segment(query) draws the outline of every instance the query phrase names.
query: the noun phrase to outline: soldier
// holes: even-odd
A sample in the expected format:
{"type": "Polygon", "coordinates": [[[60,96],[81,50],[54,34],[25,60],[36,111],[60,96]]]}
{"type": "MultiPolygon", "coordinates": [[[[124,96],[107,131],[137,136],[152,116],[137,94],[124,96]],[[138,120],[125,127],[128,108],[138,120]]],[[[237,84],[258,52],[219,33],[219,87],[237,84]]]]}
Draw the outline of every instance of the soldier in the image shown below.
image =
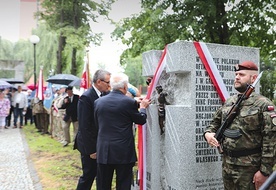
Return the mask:
{"type": "Polygon", "coordinates": [[[48,112],[44,106],[43,104],[43,100],[39,100],[38,98],[34,98],[33,110],[33,115],[35,115],[36,125],[38,132],[41,132],[41,134],[49,134],[48,128],[49,126],[49,116],[48,112]]]}
{"type": "Polygon", "coordinates": [[[60,88],[56,88],[56,92],[55,97],[52,102],[52,104],[50,112],[50,118],[51,116],[50,123],[50,130],[52,137],[53,138],[57,138],[58,136],[58,120],[57,122],[58,118],[57,116],[58,114],[58,109],[59,108],[55,107],[55,101],[57,101],[58,97],[60,94],[60,88]]]}
{"type": "Polygon", "coordinates": [[[248,99],[243,100],[239,108],[239,112],[230,125],[227,130],[238,130],[240,134],[236,137],[226,136],[220,145],[214,135],[221,125],[227,114],[240,95],[246,91],[248,84],[253,84],[258,75],[258,68],[253,62],[247,61],[235,66],[235,79],[234,86],[238,93],[237,95],[230,97],[220,109],[215,113],[212,121],[205,131],[204,136],[210,146],[219,147],[223,148],[223,161],[222,165],[223,169],[222,176],[223,176],[224,190],[245,190],[258,189],[265,181],[272,172],[273,167],[275,164],[275,158],[276,132],[275,134],[276,118],[275,107],[272,102],[267,98],[254,92],[250,95],[248,99]]]}
{"type": "Polygon", "coordinates": [[[60,109],[63,103],[64,99],[67,95],[66,91],[65,93],[66,87],[67,86],[62,86],[59,91],[60,94],[59,94],[54,102],[54,106],[57,111],[56,120],[57,118],[57,127],[56,132],[58,140],[62,143],[64,143],[65,139],[64,140],[64,135],[62,126],[64,125],[63,117],[65,114],[65,109],[60,109]]]}

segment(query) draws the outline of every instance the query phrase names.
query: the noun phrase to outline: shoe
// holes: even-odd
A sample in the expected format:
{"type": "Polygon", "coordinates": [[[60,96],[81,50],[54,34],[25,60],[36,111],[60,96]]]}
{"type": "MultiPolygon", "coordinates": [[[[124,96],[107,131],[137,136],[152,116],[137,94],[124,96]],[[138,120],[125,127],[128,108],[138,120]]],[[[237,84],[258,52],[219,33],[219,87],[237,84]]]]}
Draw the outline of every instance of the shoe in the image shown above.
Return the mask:
{"type": "Polygon", "coordinates": [[[24,126],[19,126],[20,129],[24,128],[22,127],[24,126]]]}
{"type": "Polygon", "coordinates": [[[15,125],[14,124],[13,129],[18,127],[15,125]]]}
{"type": "Polygon", "coordinates": [[[8,127],[6,126],[3,128],[8,129],[8,127]]]}
{"type": "Polygon", "coordinates": [[[64,142],[63,147],[69,146],[68,145],[69,143],[68,142],[64,142]]]}

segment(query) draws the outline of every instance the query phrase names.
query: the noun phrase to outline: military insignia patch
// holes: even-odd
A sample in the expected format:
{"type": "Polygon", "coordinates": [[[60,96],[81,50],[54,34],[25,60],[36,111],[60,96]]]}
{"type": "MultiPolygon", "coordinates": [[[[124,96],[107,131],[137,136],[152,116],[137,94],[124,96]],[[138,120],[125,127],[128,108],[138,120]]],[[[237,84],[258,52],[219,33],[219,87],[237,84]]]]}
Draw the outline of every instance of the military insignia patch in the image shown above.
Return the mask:
{"type": "Polygon", "coordinates": [[[275,116],[272,120],[272,122],[275,126],[276,124],[276,118],[275,116]]]}

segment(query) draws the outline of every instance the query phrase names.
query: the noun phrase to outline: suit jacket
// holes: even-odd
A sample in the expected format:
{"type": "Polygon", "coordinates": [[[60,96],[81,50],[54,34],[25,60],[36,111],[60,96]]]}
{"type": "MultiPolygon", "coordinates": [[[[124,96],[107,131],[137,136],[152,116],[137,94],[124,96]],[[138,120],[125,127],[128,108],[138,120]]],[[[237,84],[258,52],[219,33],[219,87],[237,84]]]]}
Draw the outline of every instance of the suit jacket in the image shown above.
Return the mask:
{"type": "Polygon", "coordinates": [[[65,113],[66,113],[64,118],[62,119],[67,122],[70,119],[70,117],[73,122],[78,121],[77,108],[78,103],[79,99],[79,96],[74,94],[73,95],[73,100],[71,101],[68,95],[67,97],[66,95],[65,99],[68,98],[69,98],[69,102],[65,103],[63,103],[60,109],[66,109],[65,113]]]}
{"type": "Polygon", "coordinates": [[[137,158],[135,149],[135,145],[132,125],[134,123],[143,125],[146,121],[146,110],[142,109],[138,110],[138,106],[137,102],[133,99],[125,95],[119,91],[112,91],[107,95],[95,101],[94,105],[95,107],[94,113],[95,115],[95,123],[98,128],[97,151],[97,162],[103,164],[127,164],[136,162],[137,158]]]}
{"type": "Polygon", "coordinates": [[[99,97],[94,88],[95,87],[92,87],[82,94],[82,95],[79,100],[78,105],[78,115],[79,123],[78,132],[75,139],[74,149],[78,149],[79,150],[81,154],[89,155],[96,152],[97,132],[94,121],[94,101],[99,98],[99,97]]]}

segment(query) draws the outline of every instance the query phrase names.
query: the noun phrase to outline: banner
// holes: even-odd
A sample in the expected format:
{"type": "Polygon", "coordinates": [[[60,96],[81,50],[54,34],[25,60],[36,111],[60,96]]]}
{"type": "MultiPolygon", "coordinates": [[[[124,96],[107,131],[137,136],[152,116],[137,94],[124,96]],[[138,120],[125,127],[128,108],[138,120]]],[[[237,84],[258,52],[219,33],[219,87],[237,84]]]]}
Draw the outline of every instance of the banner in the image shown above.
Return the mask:
{"type": "Polygon", "coordinates": [[[82,75],[81,80],[80,88],[81,94],[85,91],[91,87],[90,71],[89,70],[89,52],[87,52],[87,57],[85,61],[82,75]]]}
{"type": "Polygon", "coordinates": [[[44,100],[44,96],[43,81],[44,83],[43,78],[43,67],[41,67],[40,70],[38,83],[36,91],[36,98],[38,98],[40,100],[44,100]]]}
{"type": "Polygon", "coordinates": [[[48,82],[47,88],[46,89],[44,93],[44,100],[43,104],[44,102],[44,107],[49,111],[50,111],[52,104],[53,98],[54,100],[54,95],[52,87],[52,83],[48,82]]]}

